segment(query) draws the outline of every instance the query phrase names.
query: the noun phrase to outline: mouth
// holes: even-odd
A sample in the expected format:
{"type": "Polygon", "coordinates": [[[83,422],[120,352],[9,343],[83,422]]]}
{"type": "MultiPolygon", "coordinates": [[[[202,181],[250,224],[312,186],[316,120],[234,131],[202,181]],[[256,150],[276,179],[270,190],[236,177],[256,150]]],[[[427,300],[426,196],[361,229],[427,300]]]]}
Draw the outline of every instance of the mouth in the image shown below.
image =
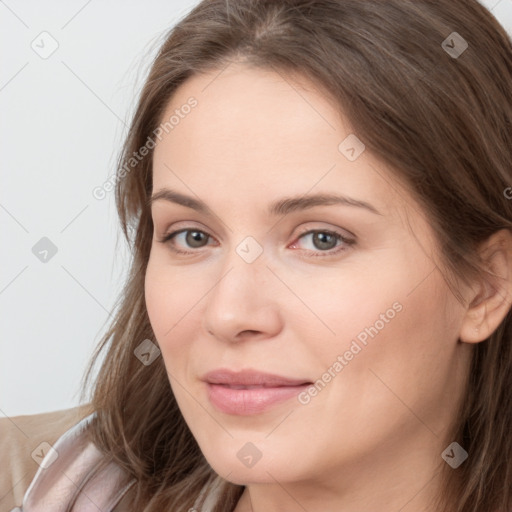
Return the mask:
{"type": "Polygon", "coordinates": [[[249,370],[239,372],[223,369],[219,369],[204,375],[202,379],[206,384],[208,397],[213,406],[225,414],[238,415],[252,415],[261,413],[278,404],[289,400],[314,383],[306,379],[295,379],[268,373],[249,370]]]}
{"type": "Polygon", "coordinates": [[[211,384],[215,384],[231,386],[258,387],[270,387],[293,386],[299,386],[305,384],[312,384],[308,379],[299,379],[291,378],[275,374],[253,370],[234,371],[227,369],[217,369],[207,373],[200,379],[211,384]]]}
{"type": "Polygon", "coordinates": [[[281,386],[261,385],[246,386],[242,385],[234,385],[222,384],[218,383],[220,384],[215,384],[217,385],[226,387],[230,389],[258,389],[267,388],[280,387],[284,387],[286,386],[281,386]]]}

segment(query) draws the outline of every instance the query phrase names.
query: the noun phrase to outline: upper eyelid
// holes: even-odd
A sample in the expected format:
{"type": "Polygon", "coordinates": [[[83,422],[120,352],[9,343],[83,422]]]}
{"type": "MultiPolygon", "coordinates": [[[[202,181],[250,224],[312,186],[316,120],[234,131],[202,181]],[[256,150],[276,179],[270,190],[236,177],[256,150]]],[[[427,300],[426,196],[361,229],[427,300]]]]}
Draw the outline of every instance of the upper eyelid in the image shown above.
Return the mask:
{"type": "MultiPolygon", "coordinates": [[[[347,242],[348,240],[355,242],[357,237],[346,230],[349,234],[345,235],[338,231],[342,228],[304,228],[301,232],[296,235],[294,240],[298,240],[305,236],[318,232],[325,232],[332,233],[338,240],[347,242]]],[[[178,235],[190,231],[197,231],[203,233],[209,238],[216,239],[216,237],[210,234],[207,230],[188,225],[181,228],[177,228],[163,234],[161,238],[163,240],[167,239],[172,236],[172,240],[178,235]]]]}

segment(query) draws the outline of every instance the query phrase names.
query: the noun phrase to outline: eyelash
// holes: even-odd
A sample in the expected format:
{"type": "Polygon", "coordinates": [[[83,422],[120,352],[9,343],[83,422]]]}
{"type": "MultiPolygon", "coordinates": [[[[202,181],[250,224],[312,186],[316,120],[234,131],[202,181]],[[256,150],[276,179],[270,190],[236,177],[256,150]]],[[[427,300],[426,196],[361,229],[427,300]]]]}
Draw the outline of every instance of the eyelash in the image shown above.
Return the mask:
{"type": "MultiPolygon", "coordinates": [[[[326,257],[333,256],[341,252],[346,250],[351,246],[355,244],[355,240],[346,237],[337,231],[316,229],[318,230],[309,230],[301,233],[297,239],[298,240],[307,235],[317,233],[322,233],[335,236],[336,239],[349,247],[343,247],[343,244],[337,248],[324,251],[308,251],[313,252],[312,257],[326,257]]],[[[176,249],[172,244],[168,244],[175,236],[181,233],[193,231],[204,234],[212,239],[211,235],[201,230],[193,228],[185,228],[174,231],[166,235],[161,239],[158,242],[169,245],[171,250],[175,253],[184,255],[197,253],[200,249],[189,251],[184,251],[176,249]]]]}

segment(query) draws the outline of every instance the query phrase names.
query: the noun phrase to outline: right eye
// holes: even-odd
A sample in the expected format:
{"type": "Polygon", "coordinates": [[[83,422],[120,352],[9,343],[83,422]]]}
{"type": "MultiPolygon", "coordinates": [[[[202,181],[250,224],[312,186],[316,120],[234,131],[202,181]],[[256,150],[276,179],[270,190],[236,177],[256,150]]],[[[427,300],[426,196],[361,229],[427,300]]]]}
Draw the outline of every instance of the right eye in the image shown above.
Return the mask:
{"type": "Polygon", "coordinates": [[[159,242],[169,245],[170,249],[174,252],[180,254],[192,254],[197,251],[192,250],[192,251],[181,250],[176,248],[176,240],[183,239],[181,240],[193,249],[197,249],[206,246],[206,245],[202,243],[212,237],[205,232],[194,228],[186,228],[174,231],[164,236],[159,242]]]}

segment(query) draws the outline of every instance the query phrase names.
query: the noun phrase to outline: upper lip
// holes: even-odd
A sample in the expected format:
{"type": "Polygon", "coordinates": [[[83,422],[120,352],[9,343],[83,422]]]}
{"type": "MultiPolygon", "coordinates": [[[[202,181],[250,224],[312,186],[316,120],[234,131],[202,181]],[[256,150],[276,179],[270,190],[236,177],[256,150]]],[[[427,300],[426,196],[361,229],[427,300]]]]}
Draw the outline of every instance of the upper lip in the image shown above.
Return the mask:
{"type": "Polygon", "coordinates": [[[312,383],[306,379],[293,379],[278,375],[254,370],[245,370],[236,372],[228,369],[218,369],[209,372],[204,375],[201,380],[205,381],[211,384],[222,384],[236,386],[255,386],[259,385],[265,387],[295,386],[312,383]]]}

